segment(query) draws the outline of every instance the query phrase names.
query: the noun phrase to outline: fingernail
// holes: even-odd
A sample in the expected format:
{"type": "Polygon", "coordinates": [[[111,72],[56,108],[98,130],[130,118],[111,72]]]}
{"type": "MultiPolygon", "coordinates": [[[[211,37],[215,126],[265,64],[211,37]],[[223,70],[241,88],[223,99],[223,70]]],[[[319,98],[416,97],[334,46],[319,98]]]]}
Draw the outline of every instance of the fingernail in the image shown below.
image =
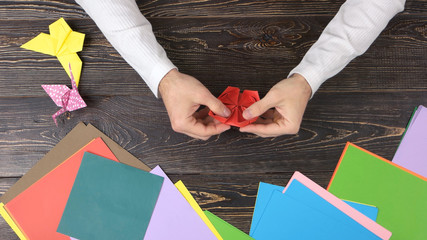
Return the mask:
{"type": "Polygon", "coordinates": [[[250,109],[246,109],[243,113],[244,114],[242,114],[245,119],[248,120],[252,119],[253,117],[250,111],[250,109]]]}
{"type": "Polygon", "coordinates": [[[225,108],[223,113],[224,115],[224,117],[229,117],[231,113],[231,111],[227,108],[225,108]]]}

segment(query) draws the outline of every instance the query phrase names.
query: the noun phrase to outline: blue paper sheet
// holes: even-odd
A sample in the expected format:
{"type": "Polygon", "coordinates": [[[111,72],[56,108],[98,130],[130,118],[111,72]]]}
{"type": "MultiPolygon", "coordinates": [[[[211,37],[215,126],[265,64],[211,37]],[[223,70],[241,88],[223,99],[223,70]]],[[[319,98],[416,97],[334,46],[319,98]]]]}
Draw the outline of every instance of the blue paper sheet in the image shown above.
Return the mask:
{"type": "Polygon", "coordinates": [[[352,207],[360,212],[374,221],[376,221],[378,214],[378,208],[374,206],[364,204],[350,201],[344,200],[342,200],[352,207]]]}
{"type": "Polygon", "coordinates": [[[257,197],[254,210],[249,234],[251,237],[253,233],[256,226],[270,199],[273,192],[277,190],[278,191],[282,192],[284,189],[284,187],[266,183],[260,181],[258,190],[257,197]]]}
{"type": "MultiPolygon", "coordinates": [[[[353,240],[360,239],[381,239],[368,230],[302,184],[298,180],[293,180],[284,194],[280,191],[274,190],[251,236],[258,240],[269,239],[326,239],[324,240],[343,239],[353,240]]],[[[273,188],[269,185],[267,188],[273,188]]]]}
{"type": "MultiPolygon", "coordinates": [[[[276,190],[283,193],[284,187],[267,183],[261,182],[260,181],[258,190],[257,197],[253,214],[251,226],[249,235],[253,235],[254,230],[271,197],[272,193],[276,190]]],[[[378,215],[378,209],[374,206],[343,200],[349,205],[368,217],[375,221],[378,215]]]]}

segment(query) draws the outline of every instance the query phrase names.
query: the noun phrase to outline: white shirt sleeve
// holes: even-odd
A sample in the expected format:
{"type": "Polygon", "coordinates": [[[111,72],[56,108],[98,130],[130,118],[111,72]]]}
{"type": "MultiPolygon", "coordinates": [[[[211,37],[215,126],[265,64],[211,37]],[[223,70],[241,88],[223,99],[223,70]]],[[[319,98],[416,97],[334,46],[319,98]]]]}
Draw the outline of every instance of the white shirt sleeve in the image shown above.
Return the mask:
{"type": "Polygon", "coordinates": [[[135,1],[136,0],[75,0],[95,22],[107,39],[126,61],[129,65],[133,67],[144,80],[154,94],[158,97],[158,86],[162,78],[172,69],[176,68],[172,62],[168,58],[165,51],[157,41],[152,30],[151,24],[148,21],[141,13],[135,1]]]}
{"type": "Polygon", "coordinates": [[[305,77],[312,89],[312,95],[316,92],[321,84],[338,73],[352,60],[356,57],[364,53],[387,25],[391,18],[404,9],[405,0],[347,0],[341,7],[336,15],[326,27],[317,41],[313,45],[305,55],[301,62],[291,71],[288,77],[295,73],[298,73],[305,77]]]}

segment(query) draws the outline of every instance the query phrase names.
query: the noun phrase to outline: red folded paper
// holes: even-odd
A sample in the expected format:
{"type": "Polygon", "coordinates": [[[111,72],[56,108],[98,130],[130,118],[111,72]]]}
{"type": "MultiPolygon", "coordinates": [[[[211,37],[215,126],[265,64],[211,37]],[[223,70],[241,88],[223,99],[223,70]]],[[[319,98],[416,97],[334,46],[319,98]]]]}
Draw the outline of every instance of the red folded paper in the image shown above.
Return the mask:
{"type": "Polygon", "coordinates": [[[253,118],[254,119],[247,120],[243,118],[243,111],[256,102],[260,100],[258,93],[258,91],[244,90],[243,93],[240,93],[240,89],[236,87],[229,87],[217,98],[220,100],[230,109],[231,115],[227,118],[222,117],[210,111],[209,114],[211,116],[225,124],[234,126],[239,127],[243,127],[247,125],[256,121],[257,117],[253,118]]]}

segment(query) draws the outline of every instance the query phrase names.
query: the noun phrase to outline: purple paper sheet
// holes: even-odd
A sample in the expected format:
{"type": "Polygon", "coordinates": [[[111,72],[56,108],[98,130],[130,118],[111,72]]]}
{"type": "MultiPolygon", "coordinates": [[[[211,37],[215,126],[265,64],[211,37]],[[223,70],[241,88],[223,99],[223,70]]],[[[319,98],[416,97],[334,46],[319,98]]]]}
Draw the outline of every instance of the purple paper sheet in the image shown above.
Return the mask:
{"type": "Polygon", "coordinates": [[[164,181],[147,230],[145,236],[144,240],[168,240],[172,239],[181,240],[198,240],[202,239],[211,240],[217,240],[215,236],[186,200],[159,166],[156,166],[151,172],[152,173],[164,177],[164,181]]]}
{"type": "Polygon", "coordinates": [[[424,106],[420,105],[417,110],[414,114],[406,132],[394,156],[392,161],[397,164],[410,170],[422,176],[427,177],[427,110],[424,106]]]}

